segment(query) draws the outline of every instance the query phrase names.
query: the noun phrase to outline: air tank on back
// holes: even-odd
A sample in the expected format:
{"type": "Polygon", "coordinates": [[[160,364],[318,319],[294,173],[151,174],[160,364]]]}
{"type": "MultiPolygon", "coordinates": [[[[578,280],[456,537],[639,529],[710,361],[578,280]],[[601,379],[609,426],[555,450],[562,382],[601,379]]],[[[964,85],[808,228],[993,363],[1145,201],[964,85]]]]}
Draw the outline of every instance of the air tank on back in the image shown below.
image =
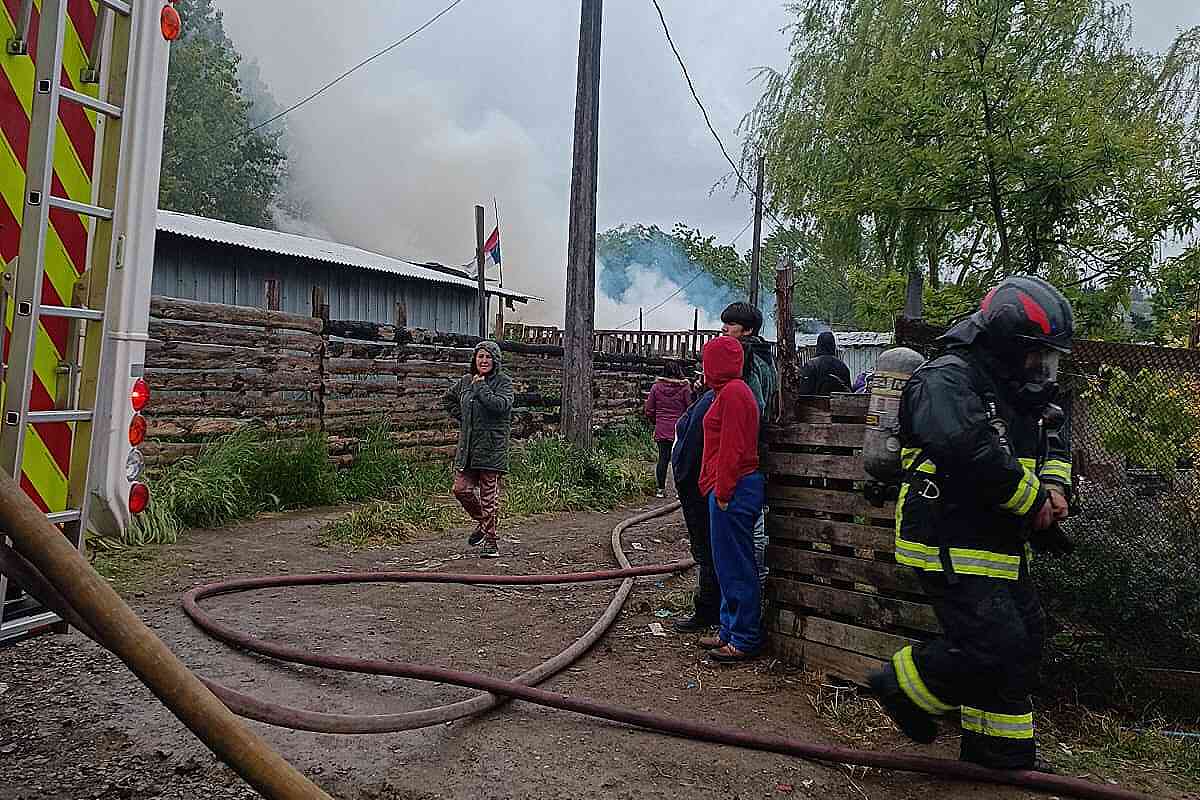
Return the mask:
{"type": "Polygon", "coordinates": [[[877,362],[871,383],[870,401],[866,421],[863,452],[865,469],[869,475],[882,484],[890,485],[898,483],[902,476],[899,414],[902,391],[912,374],[926,361],[921,354],[907,347],[895,347],[882,353],[877,362]]]}

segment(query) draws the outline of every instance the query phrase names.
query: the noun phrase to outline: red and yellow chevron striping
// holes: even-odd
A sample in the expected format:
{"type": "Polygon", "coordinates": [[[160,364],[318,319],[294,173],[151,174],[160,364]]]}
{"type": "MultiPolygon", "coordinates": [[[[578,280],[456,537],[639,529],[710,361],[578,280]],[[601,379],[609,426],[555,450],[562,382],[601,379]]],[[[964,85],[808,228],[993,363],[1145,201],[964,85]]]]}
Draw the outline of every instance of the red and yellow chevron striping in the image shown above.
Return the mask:
{"type": "MultiPolygon", "coordinates": [[[[0,53],[0,259],[11,270],[17,256],[24,203],[26,158],[28,153],[40,0],[35,0],[29,35],[29,55],[16,56],[0,53]]],[[[44,511],[60,511],[66,508],[73,426],[62,422],[29,426],[19,483],[44,511]]],[[[54,155],[52,193],[82,202],[93,202],[92,178],[96,147],[96,115],[70,102],[62,102],[59,112],[54,155]]],[[[45,271],[41,300],[44,304],[69,305],[75,284],[86,269],[90,226],[86,218],[53,208],[46,240],[45,271]]],[[[53,410],[60,380],[58,368],[68,348],[69,326],[65,319],[48,318],[41,321],[36,339],[35,365],[30,402],[31,410],[53,410]]],[[[97,21],[97,5],[89,0],[69,0],[61,85],[96,96],[98,86],[82,84],[79,75],[88,62],[88,53],[97,21]]],[[[0,0],[0,42],[7,42],[15,33],[21,0],[0,0]]],[[[3,350],[7,362],[12,320],[11,303],[4,323],[3,350]]]]}

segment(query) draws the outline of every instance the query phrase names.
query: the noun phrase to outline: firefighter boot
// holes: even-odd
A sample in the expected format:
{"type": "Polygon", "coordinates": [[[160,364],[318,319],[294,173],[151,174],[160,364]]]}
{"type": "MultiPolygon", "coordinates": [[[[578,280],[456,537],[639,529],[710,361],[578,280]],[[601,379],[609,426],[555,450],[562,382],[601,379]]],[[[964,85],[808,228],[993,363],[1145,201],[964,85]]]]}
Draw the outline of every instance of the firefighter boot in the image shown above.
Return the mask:
{"type": "Polygon", "coordinates": [[[900,687],[893,665],[889,663],[868,677],[868,684],[880,703],[884,711],[908,738],[922,744],[930,744],[936,740],[938,729],[935,720],[910,700],[900,687]]]}

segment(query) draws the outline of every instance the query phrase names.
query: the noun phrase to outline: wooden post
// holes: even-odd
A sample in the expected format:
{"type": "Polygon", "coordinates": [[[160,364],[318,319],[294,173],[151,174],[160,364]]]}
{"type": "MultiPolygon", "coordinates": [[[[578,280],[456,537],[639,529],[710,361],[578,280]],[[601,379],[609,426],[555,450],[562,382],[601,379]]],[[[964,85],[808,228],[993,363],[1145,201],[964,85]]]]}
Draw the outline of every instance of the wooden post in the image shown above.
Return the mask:
{"type": "Polygon", "coordinates": [[[569,230],[564,333],[562,433],[567,440],[581,449],[591,449],[594,396],[593,332],[594,328],[595,260],[599,97],[602,12],[602,0],[581,0],[581,13],[569,230]]]}
{"type": "Polygon", "coordinates": [[[749,303],[757,308],[759,304],[761,251],[761,237],[763,205],[765,157],[760,155],[757,164],[757,185],[755,197],[753,240],[749,294],[749,303]]]}
{"type": "Polygon", "coordinates": [[[478,304],[478,324],[479,336],[482,340],[487,338],[487,327],[488,305],[485,280],[484,227],[484,207],[480,205],[475,205],[475,217],[477,241],[477,282],[478,304]]]}
{"type": "Polygon", "coordinates": [[[776,297],[777,359],[780,374],[778,414],[783,418],[789,418],[794,411],[793,398],[791,394],[796,367],[795,325],[792,311],[793,265],[790,259],[781,256],[777,267],[776,278],[776,297]]]}
{"type": "Polygon", "coordinates": [[[398,332],[408,327],[406,303],[402,300],[396,303],[395,308],[395,322],[398,332]]]}

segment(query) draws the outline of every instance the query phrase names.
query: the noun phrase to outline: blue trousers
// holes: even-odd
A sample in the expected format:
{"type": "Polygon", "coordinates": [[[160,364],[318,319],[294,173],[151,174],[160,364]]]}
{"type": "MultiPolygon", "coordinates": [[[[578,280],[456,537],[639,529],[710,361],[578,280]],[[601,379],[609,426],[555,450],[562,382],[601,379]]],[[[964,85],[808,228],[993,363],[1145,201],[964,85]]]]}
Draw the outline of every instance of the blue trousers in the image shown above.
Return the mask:
{"type": "Polygon", "coordinates": [[[721,591],[720,638],[743,652],[756,653],[761,646],[761,589],[755,550],[754,527],[763,507],[765,482],[762,474],[756,472],[742,478],[738,483],[727,509],[721,510],[713,493],[709,495],[712,556],[721,591]]]}

